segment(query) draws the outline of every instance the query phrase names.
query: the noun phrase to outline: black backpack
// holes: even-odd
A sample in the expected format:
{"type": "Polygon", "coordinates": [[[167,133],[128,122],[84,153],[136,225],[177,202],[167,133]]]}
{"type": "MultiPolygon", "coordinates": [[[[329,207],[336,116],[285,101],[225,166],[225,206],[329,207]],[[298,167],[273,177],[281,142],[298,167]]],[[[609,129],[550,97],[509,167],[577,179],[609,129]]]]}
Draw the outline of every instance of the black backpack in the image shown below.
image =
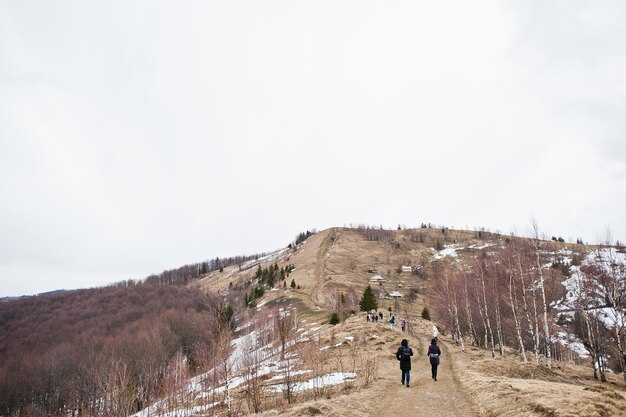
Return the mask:
{"type": "Polygon", "coordinates": [[[407,347],[401,347],[400,358],[400,360],[405,360],[403,361],[410,360],[411,354],[411,349],[407,347]]]}

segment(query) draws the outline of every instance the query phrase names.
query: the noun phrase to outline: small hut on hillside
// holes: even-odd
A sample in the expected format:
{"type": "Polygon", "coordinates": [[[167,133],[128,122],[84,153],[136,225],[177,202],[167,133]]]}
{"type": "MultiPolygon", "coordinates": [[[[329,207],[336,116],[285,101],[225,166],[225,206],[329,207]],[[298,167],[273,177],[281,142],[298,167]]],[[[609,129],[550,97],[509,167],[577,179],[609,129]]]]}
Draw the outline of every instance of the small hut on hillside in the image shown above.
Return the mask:
{"type": "Polygon", "coordinates": [[[381,283],[386,282],[386,278],[385,280],[381,275],[376,275],[370,278],[370,280],[371,283],[381,283]]]}

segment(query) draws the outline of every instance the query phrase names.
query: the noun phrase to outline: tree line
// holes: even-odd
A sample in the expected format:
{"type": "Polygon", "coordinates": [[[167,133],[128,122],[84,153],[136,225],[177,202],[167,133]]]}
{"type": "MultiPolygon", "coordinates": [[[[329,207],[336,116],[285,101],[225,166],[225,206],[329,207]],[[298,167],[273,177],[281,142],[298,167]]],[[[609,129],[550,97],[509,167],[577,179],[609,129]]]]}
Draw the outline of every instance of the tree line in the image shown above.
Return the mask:
{"type": "Polygon", "coordinates": [[[119,416],[138,411],[151,401],[163,395],[181,358],[190,372],[202,369],[213,344],[216,322],[232,321],[232,313],[215,298],[206,296],[198,290],[177,286],[165,286],[152,283],[128,284],[124,287],[118,286],[80,290],[40,297],[33,297],[0,303],[0,415],[52,416],[71,415],[119,416]]]}
{"type": "Polygon", "coordinates": [[[217,257],[213,259],[201,262],[186,265],[173,269],[164,271],[158,274],[152,274],[144,280],[149,283],[157,283],[163,285],[185,285],[194,279],[198,278],[205,274],[231,266],[236,265],[240,266],[249,261],[257,260],[269,254],[264,252],[259,254],[251,255],[245,255],[223,258],[217,257]]]}

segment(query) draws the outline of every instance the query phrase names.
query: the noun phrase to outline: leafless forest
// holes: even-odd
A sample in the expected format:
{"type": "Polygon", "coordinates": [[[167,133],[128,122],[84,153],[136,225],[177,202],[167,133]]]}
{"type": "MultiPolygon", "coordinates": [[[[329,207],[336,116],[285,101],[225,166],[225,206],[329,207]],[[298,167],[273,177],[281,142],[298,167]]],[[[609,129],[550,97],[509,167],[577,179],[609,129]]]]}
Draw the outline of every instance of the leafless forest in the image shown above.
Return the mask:
{"type": "Polygon", "coordinates": [[[479,251],[471,263],[457,264],[434,262],[433,267],[435,296],[439,303],[434,303],[436,320],[447,324],[447,329],[461,346],[467,343],[489,349],[493,357],[506,354],[508,348],[514,348],[522,362],[533,361],[551,368],[554,360],[580,360],[574,344],[570,350],[560,340],[576,337],[590,355],[594,378],[605,381],[607,368],[623,373],[626,359],[624,347],[626,340],[624,317],[626,310],[626,273],[623,262],[617,259],[624,256],[624,248],[607,246],[588,249],[568,250],[544,240],[535,239],[507,239],[479,251]]]}
{"type": "Polygon", "coordinates": [[[74,291],[47,296],[17,300],[0,303],[0,415],[98,415],[121,416],[140,409],[148,402],[161,395],[171,377],[173,363],[177,355],[183,355],[191,371],[203,364],[200,352],[205,352],[212,346],[215,317],[211,310],[219,309],[219,303],[198,291],[179,286],[132,284],[74,291]]]}

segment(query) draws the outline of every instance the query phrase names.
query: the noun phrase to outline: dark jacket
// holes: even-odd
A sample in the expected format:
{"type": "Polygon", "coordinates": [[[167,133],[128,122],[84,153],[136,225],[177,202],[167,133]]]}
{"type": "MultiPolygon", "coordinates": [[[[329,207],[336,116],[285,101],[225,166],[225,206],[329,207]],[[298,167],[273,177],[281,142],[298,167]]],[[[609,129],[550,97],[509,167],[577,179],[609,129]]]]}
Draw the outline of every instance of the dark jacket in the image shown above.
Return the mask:
{"type": "Polygon", "coordinates": [[[437,365],[441,362],[440,361],[441,350],[438,345],[434,344],[431,344],[428,349],[428,354],[430,362],[433,365],[437,365]]]}
{"type": "Polygon", "coordinates": [[[400,370],[411,370],[411,361],[410,356],[413,356],[413,351],[408,345],[408,341],[405,339],[403,339],[399,348],[396,354],[396,358],[400,361],[400,370]],[[403,355],[403,351],[406,351],[407,355],[403,355]]]}

